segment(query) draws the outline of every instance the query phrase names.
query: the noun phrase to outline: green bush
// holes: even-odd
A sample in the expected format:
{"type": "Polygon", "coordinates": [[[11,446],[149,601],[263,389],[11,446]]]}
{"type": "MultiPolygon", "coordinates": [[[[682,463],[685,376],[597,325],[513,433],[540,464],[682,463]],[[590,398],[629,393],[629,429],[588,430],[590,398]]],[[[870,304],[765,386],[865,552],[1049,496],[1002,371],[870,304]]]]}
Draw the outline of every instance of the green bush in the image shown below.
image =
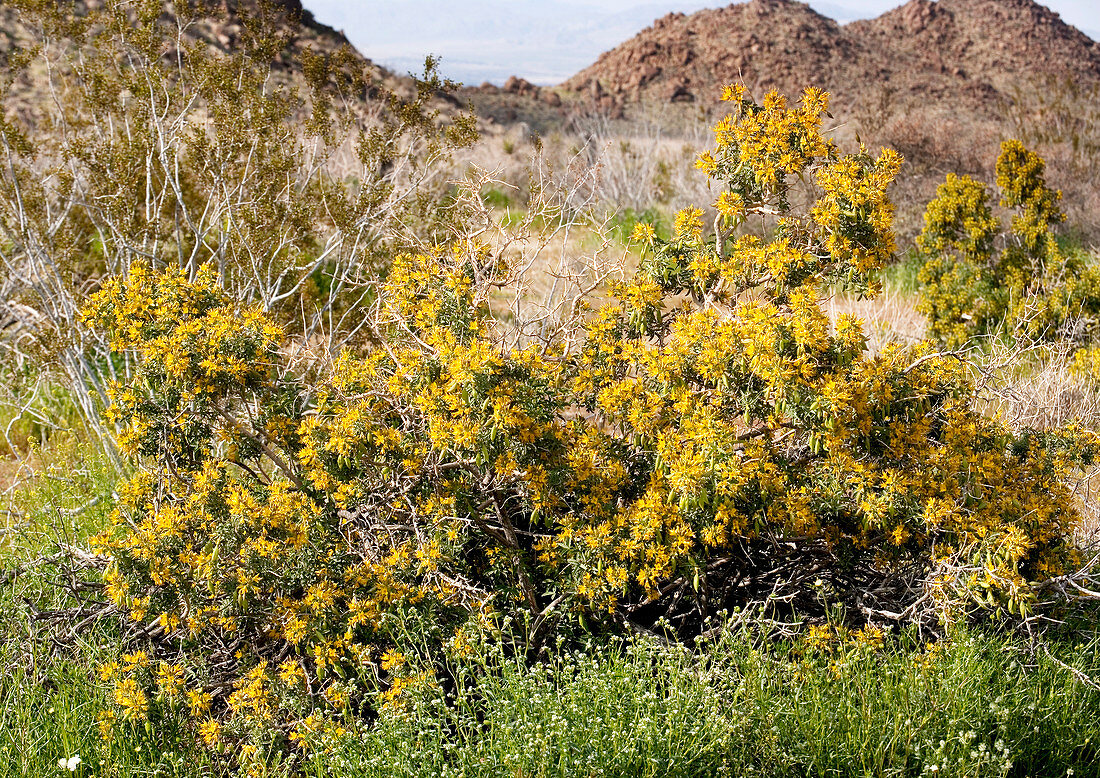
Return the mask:
{"type": "Polygon", "coordinates": [[[1012,212],[1011,228],[1006,232],[993,212],[991,191],[985,185],[966,176],[949,174],[925,212],[925,227],[917,242],[927,260],[920,273],[921,291],[919,310],[929,318],[929,336],[950,348],[960,348],[977,338],[1005,335],[1030,341],[1067,337],[1079,343],[1093,339],[1100,308],[1100,272],[1077,253],[1065,251],[1059,243],[1056,228],[1065,218],[1059,204],[1062,195],[1046,186],[1044,161],[1017,141],[1006,141],[997,162],[997,183],[1001,193],[1000,205],[1012,212]]]}

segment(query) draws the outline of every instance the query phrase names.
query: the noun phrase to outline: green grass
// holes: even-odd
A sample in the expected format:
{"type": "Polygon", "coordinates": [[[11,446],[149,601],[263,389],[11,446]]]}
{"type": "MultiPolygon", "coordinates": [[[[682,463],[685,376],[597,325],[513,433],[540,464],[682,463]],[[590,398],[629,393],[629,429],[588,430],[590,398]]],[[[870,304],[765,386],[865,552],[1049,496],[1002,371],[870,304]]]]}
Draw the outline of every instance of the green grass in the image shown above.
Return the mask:
{"type": "MultiPolygon", "coordinates": [[[[194,746],[189,732],[173,722],[163,722],[156,727],[127,729],[108,739],[101,737],[97,723],[98,714],[108,707],[107,691],[88,670],[95,659],[106,660],[111,652],[106,646],[84,644],[70,658],[40,656],[30,667],[23,670],[13,656],[3,656],[5,667],[16,668],[0,682],[0,774],[10,778],[69,774],[58,767],[58,760],[79,755],[83,763],[75,775],[127,778],[142,776],[193,778],[216,775],[210,754],[194,746]]],[[[107,635],[101,632],[96,637],[106,639],[107,635]]]]}
{"type": "MultiPolygon", "coordinates": [[[[107,526],[119,473],[105,452],[78,434],[61,432],[45,447],[34,445],[24,453],[23,467],[9,458],[5,463],[9,484],[4,502],[5,519],[0,529],[0,668],[0,776],[32,778],[70,774],[58,766],[58,760],[80,755],[81,763],[73,776],[168,776],[193,777],[214,775],[210,755],[196,746],[182,722],[165,722],[153,729],[120,730],[119,737],[104,740],[98,728],[97,716],[109,707],[109,690],[94,671],[99,664],[118,657],[118,626],[107,622],[78,633],[71,641],[54,642],[53,637],[70,632],[70,624],[51,625],[31,618],[35,612],[58,611],[78,604],[59,586],[67,575],[63,552],[67,547],[87,547],[89,538],[107,526]]],[[[94,581],[96,573],[86,570],[82,576],[94,581]]]]}
{"type": "Polygon", "coordinates": [[[623,244],[629,244],[631,235],[636,225],[640,223],[650,224],[654,229],[657,235],[663,239],[669,239],[672,231],[670,214],[656,207],[650,207],[640,213],[630,208],[618,210],[611,214],[608,224],[612,234],[623,244]]]}
{"type": "Polygon", "coordinates": [[[481,196],[484,203],[491,207],[505,209],[514,206],[513,195],[503,189],[494,187],[489,187],[482,191],[481,196]]]}
{"type": "MultiPolygon", "coordinates": [[[[880,652],[860,650],[805,656],[783,644],[760,647],[745,633],[732,634],[694,655],[641,640],[565,654],[531,668],[492,649],[456,670],[458,690],[428,689],[410,700],[407,710],[386,714],[360,737],[325,743],[307,774],[355,777],[442,775],[465,776],[807,776],[1079,776],[1100,774],[1100,695],[1050,660],[1031,657],[1022,642],[975,631],[961,633],[931,653],[901,638],[880,652]]],[[[1100,641],[1060,643],[1055,652],[1093,675],[1100,671],[1100,641]]]]}
{"type": "Polygon", "coordinates": [[[12,457],[25,456],[33,446],[45,444],[52,439],[66,439],[73,431],[83,431],[83,421],[79,407],[70,393],[59,383],[44,376],[38,371],[29,367],[19,370],[0,366],[0,457],[12,457]]]}
{"type": "MultiPolygon", "coordinates": [[[[926,666],[922,650],[899,643],[879,654],[800,656],[784,645],[762,648],[740,633],[694,655],[642,640],[566,653],[531,668],[493,648],[453,669],[458,690],[427,689],[410,698],[406,709],[387,712],[358,736],[317,742],[303,775],[357,778],[389,776],[808,776],[1087,776],[1100,774],[1100,737],[1095,726],[1100,709],[1100,696],[1050,660],[1030,657],[1021,643],[979,632],[960,633],[926,666]]],[[[58,775],[57,760],[78,753],[84,762],[80,775],[193,777],[232,774],[193,743],[185,726],[169,721],[110,740],[101,740],[94,721],[107,702],[105,689],[91,678],[85,662],[106,649],[86,643],[77,659],[53,659],[33,673],[18,671],[0,683],[0,773],[9,777],[58,775]]],[[[1086,672],[1100,671],[1100,646],[1096,642],[1059,644],[1056,653],[1086,672]]],[[[288,767],[273,765],[267,775],[283,774],[288,767]]]]}
{"type": "Polygon", "coordinates": [[[882,281],[885,286],[898,293],[909,295],[916,295],[920,290],[919,273],[925,261],[914,247],[909,247],[895,262],[885,267],[882,272],[882,281]]]}
{"type": "Polygon", "coordinates": [[[8,459],[4,464],[10,484],[9,493],[3,501],[4,518],[0,525],[0,564],[22,560],[68,545],[86,543],[89,537],[106,527],[113,507],[113,495],[120,471],[102,449],[88,445],[78,438],[67,436],[48,448],[33,447],[21,462],[8,459]]]}

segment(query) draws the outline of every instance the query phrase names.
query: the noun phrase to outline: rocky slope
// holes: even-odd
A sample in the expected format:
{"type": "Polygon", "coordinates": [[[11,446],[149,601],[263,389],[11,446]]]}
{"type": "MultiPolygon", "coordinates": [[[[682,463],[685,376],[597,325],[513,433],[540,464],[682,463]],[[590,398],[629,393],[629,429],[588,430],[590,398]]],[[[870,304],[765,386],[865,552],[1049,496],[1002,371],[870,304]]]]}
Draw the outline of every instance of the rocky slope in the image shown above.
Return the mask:
{"type": "Polygon", "coordinates": [[[561,90],[570,104],[609,115],[662,116],[681,103],[685,115],[712,117],[725,110],[717,104],[724,85],[743,82],[758,99],[773,88],[794,97],[810,84],[830,91],[837,139],[896,147],[908,161],[907,172],[895,193],[907,235],[920,229],[919,212],[947,172],[967,173],[992,181],[992,164],[1004,137],[1019,137],[1047,157],[1049,180],[1063,189],[1070,222],[1089,240],[1100,240],[1100,187],[1095,176],[1100,160],[1100,45],[1034,0],[912,0],[876,18],[842,25],[793,0],[754,0],[691,14],[669,13],[565,82],[561,90]]]}
{"type": "Polygon", "coordinates": [[[866,101],[869,89],[887,87],[895,100],[911,109],[915,104],[948,100],[954,107],[987,112],[997,97],[1039,79],[1063,78],[1100,83],[1100,46],[1034,0],[913,0],[875,19],[840,25],[795,0],[756,0],[688,15],[668,14],[564,83],[565,88],[581,93],[599,91],[613,95],[619,103],[649,100],[714,103],[724,84],[741,81],[758,93],[775,88],[794,94],[810,83],[832,91],[840,104],[866,101]]]}
{"type": "MultiPolygon", "coordinates": [[[[183,38],[187,41],[202,39],[224,52],[232,51],[241,35],[246,18],[256,12],[257,0],[205,0],[208,13],[192,12],[199,21],[189,27],[183,38]]],[[[329,53],[350,43],[342,33],[317,21],[311,12],[304,8],[299,0],[273,0],[271,5],[288,31],[293,29],[286,54],[291,54],[309,46],[320,52],[329,53]]],[[[0,1],[0,56],[5,56],[16,47],[24,46],[30,42],[31,36],[21,12],[16,8],[0,1]]],[[[84,14],[88,8],[101,8],[104,0],[71,0],[58,6],[68,5],[73,13],[84,14]]],[[[165,1],[165,15],[170,14],[171,5],[165,1]]],[[[363,57],[363,64],[373,65],[363,57]]],[[[199,3],[191,3],[198,9],[199,3]]]]}

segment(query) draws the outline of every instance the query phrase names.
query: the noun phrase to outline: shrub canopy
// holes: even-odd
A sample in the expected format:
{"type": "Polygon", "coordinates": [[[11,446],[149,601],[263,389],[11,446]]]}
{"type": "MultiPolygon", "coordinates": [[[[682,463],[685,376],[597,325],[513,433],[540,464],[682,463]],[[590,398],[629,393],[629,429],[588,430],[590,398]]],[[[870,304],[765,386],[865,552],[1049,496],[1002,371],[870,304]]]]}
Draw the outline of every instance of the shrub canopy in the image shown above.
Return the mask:
{"type": "Polygon", "coordinates": [[[117,678],[118,715],[137,722],[172,706],[190,706],[208,743],[281,724],[292,741],[381,705],[398,706],[410,685],[433,683],[432,660],[462,653],[482,629],[509,630],[534,650],[572,625],[651,627],[661,619],[686,636],[719,610],[763,601],[777,613],[812,611],[826,596],[860,618],[907,620],[1004,607],[1018,613],[1035,602],[1037,584],[1077,564],[1070,536],[1078,517],[1062,478],[1093,449],[1081,434],[1016,433],[973,410],[974,389],[963,365],[926,344],[868,353],[860,321],[846,315],[831,323],[820,302],[838,283],[874,295],[876,272],[895,252],[888,188],[902,161],[895,152],[844,153],[820,131],[828,95],[809,89],[794,107],[773,93],[760,105],[731,87],[732,115],[715,127],[716,145],[698,163],[720,188],[710,231],[697,208],[681,212],[667,241],[642,224],[634,235],[645,251],[640,269],[579,312],[582,337],[509,349],[500,345],[491,292],[509,272],[499,255],[471,240],[396,257],[368,312],[369,346],[292,370],[280,323],[220,291],[213,274],[133,265],[127,276],[112,278],[87,306],[85,316],[138,365],[133,381],[113,388],[112,418],[139,470],[122,491],[114,528],[100,539],[111,560],[106,582],[112,599],[169,640],[104,672],[117,678]]]}

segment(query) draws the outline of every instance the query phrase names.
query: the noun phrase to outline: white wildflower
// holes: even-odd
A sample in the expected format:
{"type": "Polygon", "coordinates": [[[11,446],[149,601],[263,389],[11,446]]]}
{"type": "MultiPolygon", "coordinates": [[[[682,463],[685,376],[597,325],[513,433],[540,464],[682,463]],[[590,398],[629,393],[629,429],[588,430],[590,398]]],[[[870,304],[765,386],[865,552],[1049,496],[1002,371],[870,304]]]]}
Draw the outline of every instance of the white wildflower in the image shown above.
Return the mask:
{"type": "Polygon", "coordinates": [[[74,755],[70,757],[59,759],[58,764],[59,768],[73,772],[77,770],[82,761],[80,755],[74,755]]]}

